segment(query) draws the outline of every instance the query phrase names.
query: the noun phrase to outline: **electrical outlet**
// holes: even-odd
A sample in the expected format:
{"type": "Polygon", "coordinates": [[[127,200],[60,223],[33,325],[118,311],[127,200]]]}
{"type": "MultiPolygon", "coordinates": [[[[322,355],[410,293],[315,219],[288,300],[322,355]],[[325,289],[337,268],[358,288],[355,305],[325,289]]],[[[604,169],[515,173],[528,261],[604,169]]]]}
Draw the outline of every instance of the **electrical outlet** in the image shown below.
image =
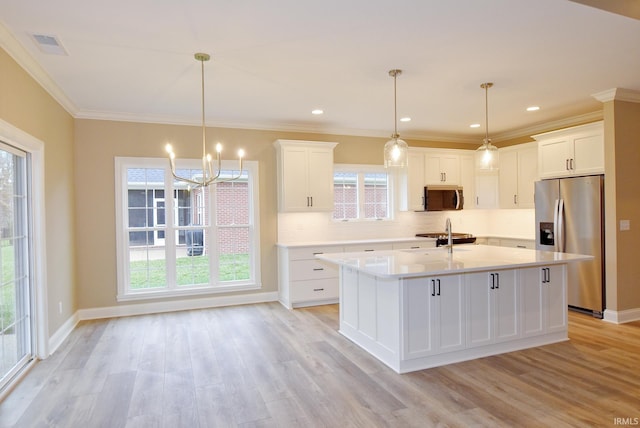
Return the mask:
{"type": "Polygon", "coordinates": [[[62,314],[62,303],[60,300],[59,305],[59,314],[62,314]]]}
{"type": "Polygon", "coordinates": [[[620,220],[620,222],[619,227],[620,231],[626,231],[630,230],[630,220],[620,220]]]}

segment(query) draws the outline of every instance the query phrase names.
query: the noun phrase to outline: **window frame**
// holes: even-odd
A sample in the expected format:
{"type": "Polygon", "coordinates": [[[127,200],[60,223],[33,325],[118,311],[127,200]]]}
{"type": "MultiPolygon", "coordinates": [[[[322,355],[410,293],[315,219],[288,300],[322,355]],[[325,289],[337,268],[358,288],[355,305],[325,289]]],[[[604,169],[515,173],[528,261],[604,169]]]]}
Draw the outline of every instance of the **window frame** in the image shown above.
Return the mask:
{"type": "MultiPolygon", "coordinates": [[[[176,251],[178,243],[175,236],[185,226],[178,226],[174,220],[174,213],[177,209],[174,198],[166,195],[174,195],[174,181],[168,160],[163,158],[115,157],[115,187],[116,245],[117,269],[117,302],[207,294],[215,294],[228,292],[261,289],[260,246],[259,174],[257,161],[243,161],[243,169],[248,174],[249,204],[249,243],[251,250],[249,254],[249,280],[219,282],[217,264],[217,245],[210,245],[209,284],[178,285],[176,279],[176,251]],[[135,289],[130,287],[129,278],[130,256],[128,214],[128,181],[127,172],[128,168],[145,168],[162,169],[164,173],[165,215],[165,254],[166,266],[164,287],[135,289]]],[[[217,236],[218,224],[214,223],[216,206],[216,190],[214,184],[207,189],[210,193],[208,199],[209,203],[207,209],[211,218],[207,225],[213,237],[217,236]]],[[[188,159],[175,160],[177,169],[201,169],[201,160],[188,159]]],[[[222,161],[222,170],[238,170],[236,161],[222,161]]]]}
{"type": "Polygon", "coordinates": [[[357,175],[357,217],[349,219],[337,219],[334,217],[335,207],[331,214],[331,220],[334,222],[362,222],[393,221],[395,217],[394,192],[395,184],[394,174],[382,165],[343,164],[334,164],[334,177],[336,172],[353,173],[357,175]],[[365,184],[364,175],[368,173],[384,173],[387,177],[387,217],[383,218],[364,218],[365,206],[365,197],[364,199],[365,184]]]}

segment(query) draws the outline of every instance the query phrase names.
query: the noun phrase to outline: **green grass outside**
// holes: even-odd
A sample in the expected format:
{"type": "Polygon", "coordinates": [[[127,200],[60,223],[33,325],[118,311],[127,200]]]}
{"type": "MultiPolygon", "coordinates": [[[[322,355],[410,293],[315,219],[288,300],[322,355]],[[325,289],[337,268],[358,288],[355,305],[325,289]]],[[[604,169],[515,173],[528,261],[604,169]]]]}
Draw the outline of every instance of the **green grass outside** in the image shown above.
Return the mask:
{"type": "MultiPolygon", "coordinates": [[[[166,286],[166,260],[155,260],[145,261],[130,261],[130,285],[131,289],[161,288],[166,286]]],[[[209,284],[209,255],[181,257],[176,260],[177,286],[187,286],[195,284],[209,284]]],[[[250,279],[249,254],[240,254],[238,255],[223,255],[219,257],[219,282],[250,279]]]]}
{"type": "Polygon", "coordinates": [[[11,282],[14,278],[14,273],[15,269],[14,262],[14,250],[13,246],[6,245],[3,243],[1,247],[0,268],[1,273],[0,280],[2,285],[0,287],[0,329],[3,329],[15,322],[15,285],[11,282]]]}

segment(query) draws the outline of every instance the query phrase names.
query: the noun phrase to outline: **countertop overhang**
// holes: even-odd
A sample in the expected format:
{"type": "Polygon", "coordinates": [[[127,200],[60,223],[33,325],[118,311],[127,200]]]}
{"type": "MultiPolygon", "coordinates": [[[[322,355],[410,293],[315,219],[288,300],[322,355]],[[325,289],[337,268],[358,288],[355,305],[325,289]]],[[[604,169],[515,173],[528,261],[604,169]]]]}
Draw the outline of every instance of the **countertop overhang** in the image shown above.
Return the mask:
{"type": "Polygon", "coordinates": [[[477,272],[501,269],[509,269],[556,264],[563,264],[594,259],[593,256],[587,255],[555,252],[516,248],[481,245],[460,245],[454,247],[452,253],[448,253],[447,248],[435,248],[342,253],[332,253],[317,255],[317,259],[344,266],[349,266],[371,275],[386,278],[400,278],[456,274],[468,272],[477,272]]]}

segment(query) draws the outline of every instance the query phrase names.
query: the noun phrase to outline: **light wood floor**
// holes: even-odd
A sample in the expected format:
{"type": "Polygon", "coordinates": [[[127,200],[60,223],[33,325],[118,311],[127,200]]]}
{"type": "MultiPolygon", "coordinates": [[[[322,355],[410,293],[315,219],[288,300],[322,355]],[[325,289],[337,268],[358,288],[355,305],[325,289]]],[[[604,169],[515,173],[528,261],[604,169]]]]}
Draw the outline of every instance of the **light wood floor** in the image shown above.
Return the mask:
{"type": "Polygon", "coordinates": [[[570,313],[569,342],[401,375],[396,374],[337,333],[338,305],[333,305],[289,311],[276,303],[83,322],[54,355],[38,364],[0,406],[0,427],[236,427],[384,427],[473,426],[510,427],[615,426],[615,418],[640,418],[640,323],[614,325],[580,314],[570,313]]]}

